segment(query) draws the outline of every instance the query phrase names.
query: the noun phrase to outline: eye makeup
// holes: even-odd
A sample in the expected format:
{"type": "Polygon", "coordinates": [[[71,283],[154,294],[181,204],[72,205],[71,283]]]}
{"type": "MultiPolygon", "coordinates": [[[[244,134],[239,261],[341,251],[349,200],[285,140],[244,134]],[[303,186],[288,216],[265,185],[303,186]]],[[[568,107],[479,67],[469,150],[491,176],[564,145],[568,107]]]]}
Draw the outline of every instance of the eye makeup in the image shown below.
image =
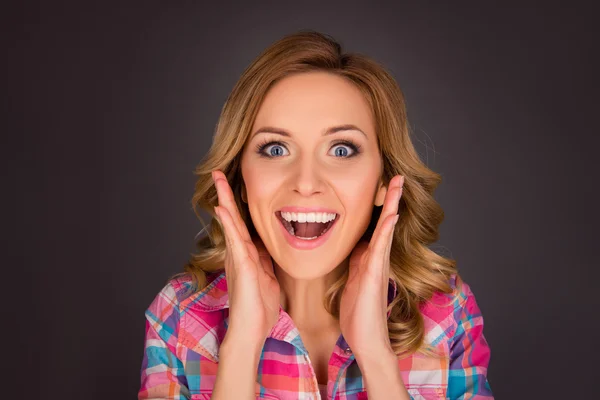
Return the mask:
{"type": "MultiPolygon", "coordinates": [[[[286,147],[285,142],[280,141],[276,140],[271,140],[267,138],[262,140],[255,146],[255,150],[259,156],[269,159],[278,158],[279,156],[268,155],[264,151],[266,148],[272,145],[276,145],[286,147]]],[[[350,139],[340,139],[335,141],[332,145],[332,147],[343,145],[348,147],[352,149],[351,155],[344,157],[335,157],[338,158],[352,158],[362,153],[362,146],[350,139]]]]}

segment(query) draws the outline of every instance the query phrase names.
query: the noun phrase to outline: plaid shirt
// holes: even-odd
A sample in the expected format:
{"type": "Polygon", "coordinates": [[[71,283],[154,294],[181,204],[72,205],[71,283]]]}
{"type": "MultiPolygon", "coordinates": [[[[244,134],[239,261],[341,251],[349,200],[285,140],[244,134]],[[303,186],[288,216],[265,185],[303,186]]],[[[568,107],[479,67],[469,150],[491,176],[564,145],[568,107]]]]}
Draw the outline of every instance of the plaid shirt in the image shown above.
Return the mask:
{"type": "MultiPolygon", "coordinates": [[[[189,277],[173,279],[159,292],[145,313],[145,342],[138,399],[210,399],[215,383],[219,358],[219,348],[227,329],[229,307],[224,269],[208,276],[210,284],[201,291],[190,295],[191,281],[189,277]]],[[[438,292],[420,307],[425,323],[425,340],[450,358],[442,360],[417,354],[398,360],[402,379],[412,399],[494,399],[486,376],[490,355],[490,349],[483,334],[483,318],[470,287],[456,274],[450,279],[453,295],[438,292]],[[462,282],[462,288],[457,289],[458,280],[462,282]]],[[[280,307],[279,319],[265,341],[258,367],[255,393],[257,398],[286,400],[321,399],[315,373],[298,331],[289,315],[280,307]]],[[[328,368],[327,399],[346,400],[368,399],[361,372],[351,350],[341,334],[330,358],[328,368]]],[[[398,294],[395,282],[390,279],[389,302],[398,294]]]]}

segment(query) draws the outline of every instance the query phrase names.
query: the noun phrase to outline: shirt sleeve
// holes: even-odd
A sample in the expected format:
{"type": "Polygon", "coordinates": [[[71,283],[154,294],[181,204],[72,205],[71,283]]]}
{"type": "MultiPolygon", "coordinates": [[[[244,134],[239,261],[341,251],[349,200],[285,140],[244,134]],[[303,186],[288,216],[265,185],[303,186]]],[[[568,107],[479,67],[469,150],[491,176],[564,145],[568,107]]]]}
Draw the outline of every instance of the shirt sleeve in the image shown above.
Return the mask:
{"type": "Polygon", "coordinates": [[[138,395],[138,400],[153,399],[168,399],[179,400],[192,398],[189,391],[182,361],[177,357],[177,351],[180,310],[175,290],[172,285],[168,284],[160,292],[146,311],[144,352],[141,370],[141,385],[138,395]]]}
{"type": "Polygon", "coordinates": [[[469,286],[458,277],[457,281],[461,284],[459,305],[454,309],[454,316],[457,326],[451,342],[448,393],[448,397],[453,400],[465,400],[469,399],[482,400],[493,400],[493,395],[487,377],[487,372],[491,353],[490,348],[483,334],[484,321],[474,295],[469,286]]]}

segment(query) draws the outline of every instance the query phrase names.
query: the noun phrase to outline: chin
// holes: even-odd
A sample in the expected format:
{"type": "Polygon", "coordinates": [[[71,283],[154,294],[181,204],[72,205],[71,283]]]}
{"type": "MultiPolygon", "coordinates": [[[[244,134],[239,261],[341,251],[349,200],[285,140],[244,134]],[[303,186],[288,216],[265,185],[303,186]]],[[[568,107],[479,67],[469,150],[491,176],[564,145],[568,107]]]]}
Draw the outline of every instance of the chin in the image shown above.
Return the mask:
{"type": "Polygon", "coordinates": [[[304,258],[304,261],[282,261],[281,263],[274,260],[277,266],[293,279],[302,280],[311,280],[321,278],[325,276],[335,269],[339,264],[332,263],[331,265],[324,265],[322,261],[320,263],[316,263],[309,259],[304,258]]]}

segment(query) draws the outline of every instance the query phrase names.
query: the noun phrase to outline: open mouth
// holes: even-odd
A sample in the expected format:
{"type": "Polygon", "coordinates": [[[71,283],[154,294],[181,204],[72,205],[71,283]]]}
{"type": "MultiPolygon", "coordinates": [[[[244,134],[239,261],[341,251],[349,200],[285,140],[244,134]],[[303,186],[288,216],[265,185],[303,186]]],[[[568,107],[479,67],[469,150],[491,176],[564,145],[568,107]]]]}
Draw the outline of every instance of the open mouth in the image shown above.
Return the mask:
{"type": "Polygon", "coordinates": [[[280,211],[276,211],[275,214],[282,224],[291,235],[299,239],[306,240],[313,240],[325,234],[335,223],[339,216],[336,212],[333,217],[331,214],[322,214],[313,221],[306,221],[306,218],[299,217],[293,218],[291,217],[290,213],[285,213],[285,217],[280,211]]]}

